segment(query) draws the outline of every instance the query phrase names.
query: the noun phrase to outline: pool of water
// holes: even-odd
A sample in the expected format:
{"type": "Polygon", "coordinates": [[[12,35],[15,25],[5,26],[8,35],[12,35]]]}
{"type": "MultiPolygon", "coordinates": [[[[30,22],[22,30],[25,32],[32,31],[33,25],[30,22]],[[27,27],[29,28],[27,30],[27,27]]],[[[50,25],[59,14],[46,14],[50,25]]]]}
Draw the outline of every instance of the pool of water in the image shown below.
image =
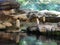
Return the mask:
{"type": "Polygon", "coordinates": [[[53,39],[49,38],[48,38],[45,36],[41,36],[43,35],[39,36],[39,38],[38,38],[35,36],[26,36],[20,39],[19,45],[60,45],[60,41],[58,40],[53,39]]]}
{"type": "MultiPolygon", "coordinates": [[[[28,36],[24,36],[22,37],[20,36],[21,39],[20,40],[19,45],[60,45],[60,36],[54,36],[44,35],[46,36],[42,35],[38,36],[38,39],[37,36],[33,35],[26,35],[28,36]]],[[[29,26],[37,24],[33,22],[34,23],[23,23],[24,25],[22,26],[25,26],[21,28],[24,29],[25,29],[29,26]]]]}

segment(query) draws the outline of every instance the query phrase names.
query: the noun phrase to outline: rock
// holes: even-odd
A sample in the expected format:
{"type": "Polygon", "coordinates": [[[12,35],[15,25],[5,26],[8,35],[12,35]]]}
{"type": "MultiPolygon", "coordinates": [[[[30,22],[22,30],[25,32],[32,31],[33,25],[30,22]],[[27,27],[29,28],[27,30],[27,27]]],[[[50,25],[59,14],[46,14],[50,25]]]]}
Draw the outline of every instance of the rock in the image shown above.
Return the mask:
{"type": "MultiPolygon", "coordinates": [[[[4,10],[0,11],[5,15],[8,15],[15,14],[15,9],[11,9],[9,10],[4,10]],[[6,12],[7,12],[7,13],[6,14],[6,12]]],[[[4,7],[3,6],[3,8],[4,8],[4,7]]],[[[9,7],[8,6],[8,8],[9,8],[9,7]]]]}
{"type": "Polygon", "coordinates": [[[40,32],[38,27],[36,26],[31,26],[27,27],[27,34],[29,35],[33,34],[31,35],[39,35],[40,32]]]}
{"type": "Polygon", "coordinates": [[[23,20],[24,18],[24,20],[28,18],[27,17],[26,14],[22,14],[14,16],[14,19],[17,19],[18,18],[23,20]]]}
{"type": "Polygon", "coordinates": [[[6,15],[10,15],[11,14],[10,10],[3,10],[2,12],[6,15]],[[6,12],[7,12],[7,13],[6,14],[6,12]]]}
{"type": "Polygon", "coordinates": [[[6,28],[6,26],[2,24],[0,24],[0,29],[2,29],[6,28]]]}
{"type": "Polygon", "coordinates": [[[11,27],[13,25],[9,22],[5,22],[2,24],[8,27],[11,27]]]}
{"type": "Polygon", "coordinates": [[[0,3],[0,9],[3,10],[12,9],[15,8],[13,9],[19,8],[20,5],[16,2],[12,3],[14,2],[4,2],[0,3]]]}

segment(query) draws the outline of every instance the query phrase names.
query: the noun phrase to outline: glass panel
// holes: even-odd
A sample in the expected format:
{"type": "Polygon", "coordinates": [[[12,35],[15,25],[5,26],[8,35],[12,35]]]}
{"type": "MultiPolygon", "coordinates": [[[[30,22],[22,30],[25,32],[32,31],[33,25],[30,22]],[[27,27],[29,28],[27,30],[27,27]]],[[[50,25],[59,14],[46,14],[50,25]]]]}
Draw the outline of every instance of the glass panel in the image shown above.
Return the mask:
{"type": "Polygon", "coordinates": [[[57,0],[17,0],[21,5],[20,9],[25,10],[39,10],[37,11],[44,10],[49,10],[60,11],[60,1],[59,0],[55,1],[57,0]]]}

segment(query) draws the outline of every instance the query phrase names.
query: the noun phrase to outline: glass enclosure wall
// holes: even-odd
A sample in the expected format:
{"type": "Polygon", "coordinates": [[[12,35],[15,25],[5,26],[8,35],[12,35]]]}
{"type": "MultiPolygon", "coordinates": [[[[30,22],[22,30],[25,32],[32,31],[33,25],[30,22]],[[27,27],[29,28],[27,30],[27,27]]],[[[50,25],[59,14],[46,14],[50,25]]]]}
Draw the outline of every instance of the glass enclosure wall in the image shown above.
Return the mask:
{"type": "Polygon", "coordinates": [[[25,10],[36,10],[38,11],[43,10],[49,10],[60,11],[60,0],[15,0],[18,1],[21,5],[20,9],[25,10]]]}
{"type": "Polygon", "coordinates": [[[0,0],[0,2],[11,1],[12,2],[16,2],[16,0],[0,0]]]}

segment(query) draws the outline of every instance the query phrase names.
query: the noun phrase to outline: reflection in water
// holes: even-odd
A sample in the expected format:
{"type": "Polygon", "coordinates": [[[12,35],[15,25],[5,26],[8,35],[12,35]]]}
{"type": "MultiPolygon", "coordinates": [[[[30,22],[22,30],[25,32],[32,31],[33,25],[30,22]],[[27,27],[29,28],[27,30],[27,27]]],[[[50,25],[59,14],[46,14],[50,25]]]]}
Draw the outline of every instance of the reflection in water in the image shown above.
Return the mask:
{"type": "Polygon", "coordinates": [[[51,40],[52,39],[45,37],[47,36],[40,36],[38,40],[36,37],[37,36],[25,36],[27,37],[23,37],[20,41],[20,45],[60,45],[59,41],[57,41],[53,39],[51,40]]]}
{"type": "MultiPolygon", "coordinates": [[[[41,36],[37,35],[38,37],[34,36],[31,34],[30,36],[25,36],[25,35],[24,36],[20,36],[21,39],[20,39],[20,42],[19,45],[60,45],[60,35],[57,36],[57,35],[52,35],[53,34],[53,32],[51,32],[50,33],[48,32],[48,33],[43,33],[46,34],[46,35],[43,36],[43,35],[40,35],[41,36]],[[49,34],[51,34],[50,36],[49,34]],[[25,37],[24,36],[25,36],[25,37]]],[[[28,26],[35,25],[36,23],[33,22],[33,23],[23,23],[24,24],[24,28],[21,29],[26,29],[28,26]],[[28,25],[26,26],[26,25],[28,25]]],[[[59,34],[60,32],[56,34],[59,34]]],[[[29,34],[30,34],[30,33],[29,34]]]]}

